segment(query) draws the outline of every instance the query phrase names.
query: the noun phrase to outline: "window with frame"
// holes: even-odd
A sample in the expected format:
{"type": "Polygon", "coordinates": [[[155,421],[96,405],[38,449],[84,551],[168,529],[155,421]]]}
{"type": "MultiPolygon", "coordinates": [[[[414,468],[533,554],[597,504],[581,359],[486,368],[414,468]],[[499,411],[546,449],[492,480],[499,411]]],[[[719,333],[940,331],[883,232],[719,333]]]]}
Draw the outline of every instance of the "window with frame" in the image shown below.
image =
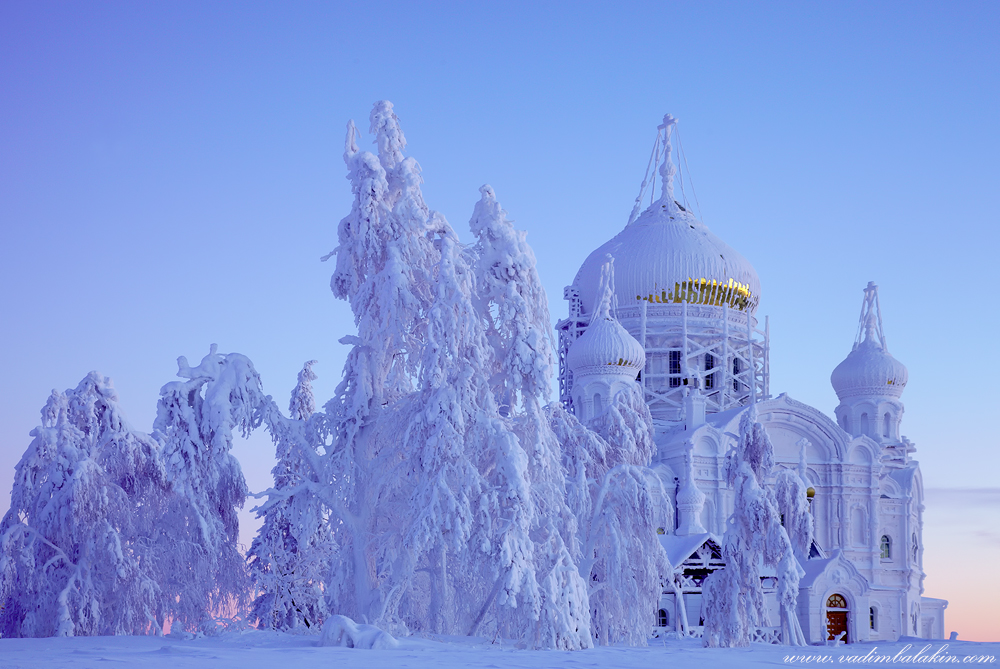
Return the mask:
{"type": "Polygon", "coordinates": [[[870,607],[870,629],[877,632],[878,618],[877,609],[874,607],[870,607]]]}
{"type": "Polygon", "coordinates": [[[706,389],[710,389],[714,388],[714,384],[715,374],[711,372],[715,367],[715,357],[710,353],[706,353],[704,357],[704,368],[706,372],[704,386],[706,389]]]}
{"type": "Polygon", "coordinates": [[[891,539],[887,535],[883,535],[880,540],[880,558],[886,560],[891,559],[891,539]]]}
{"type": "Polygon", "coordinates": [[[679,387],[681,384],[681,379],[679,375],[682,373],[681,356],[681,351],[669,351],[668,361],[669,359],[668,374],[670,375],[669,380],[669,387],[679,387]]]}
{"type": "Polygon", "coordinates": [[[668,614],[666,610],[661,608],[657,613],[657,625],[660,627],[667,627],[669,624],[669,618],[668,614]]]}
{"type": "Polygon", "coordinates": [[[741,391],[741,384],[738,377],[742,370],[742,365],[740,359],[734,356],[733,361],[732,371],[733,377],[733,390],[737,392],[741,391]]]}
{"type": "Polygon", "coordinates": [[[887,438],[890,437],[891,418],[889,413],[887,411],[883,417],[883,437],[887,438]]]}

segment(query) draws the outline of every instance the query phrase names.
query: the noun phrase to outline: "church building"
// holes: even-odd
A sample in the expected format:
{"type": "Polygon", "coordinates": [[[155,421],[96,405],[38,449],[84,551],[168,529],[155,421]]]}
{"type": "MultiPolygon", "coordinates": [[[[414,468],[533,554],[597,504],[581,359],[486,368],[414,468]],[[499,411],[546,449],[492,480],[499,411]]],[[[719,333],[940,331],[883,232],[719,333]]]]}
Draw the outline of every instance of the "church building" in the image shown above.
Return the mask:
{"type": "MultiPolygon", "coordinates": [[[[723,466],[743,413],[753,403],[774,447],[775,474],[783,468],[793,469],[804,479],[814,524],[814,540],[798,595],[798,619],[807,642],[893,640],[903,636],[943,639],[945,600],[923,597],[923,483],[913,444],[900,433],[907,368],[888,352],[875,283],[865,286],[858,334],[844,360],[832,371],[831,380],[839,401],[834,417],[783,394],[772,396],[769,381],[769,330],[757,317],[761,285],[753,266],[675,200],[671,136],[676,119],[666,116],[653,155],[662,152],[661,197],[639,213],[646,180],[626,228],[589,255],[563,295],[569,304],[569,316],[558,323],[561,400],[585,423],[604,412],[615,393],[626,384],[640,383],[654,421],[657,449],[653,464],[676,510],[675,519],[660,530],[660,539],[678,575],[686,616],[695,634],[702,619],[701,586],[706,575],[725,566],[720,548],[734,494],[724,483],[723,466]],[[615,261],[611,318],[589,333],[602,269],[610,255],[615,261]]],[[[680,607],[672,588],[666,588],[657,614],[658,628],[675,628],[680,607]]],[[[761,572],[770,618],[777,626],[776,579],[761,572]]],[[[755,640],[777,642],[777,627],[757,629],[755,640]]]]}

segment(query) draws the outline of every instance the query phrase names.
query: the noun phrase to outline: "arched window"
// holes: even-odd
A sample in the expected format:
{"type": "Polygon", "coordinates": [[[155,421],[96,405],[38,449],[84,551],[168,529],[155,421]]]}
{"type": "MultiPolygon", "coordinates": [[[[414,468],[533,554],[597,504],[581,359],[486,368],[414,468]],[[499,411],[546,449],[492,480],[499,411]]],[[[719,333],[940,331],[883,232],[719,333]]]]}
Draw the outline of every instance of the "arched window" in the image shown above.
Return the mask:
{"type": "Polygon", "coordinates": [[[874,631],[878,631],[878,610],[874,607],[870,607],[870,629],[874,631]]]}
{"type": "Polygon", "coordinates": [[[594,416],[596,417],[602,413],[604,409],[601,395],[599,393],[595,393],[593,397],[594,416]]]}
{"type": "Polygon", "coordinates": [[[846,412],[843,416],[843,424],[842,426],[846,433],[851,433],[851,423],[850,416],[846,412]]]}
{"type": "Polygon", "coordinates": [[[865,435],[869,435],[869,418],[867,413],[862,413],[860,419],[860,433],[865,435]]]}
{"type": "Polygon", "coordinates": [[[890,437],[890,415],[887,411],[883,417],[883,437],[887,438],[890,437]]]}
{"type": "Polygon", "coordinates": [[[668,614],[666,610],[661,608],[657,613],[657,625],[660,627],[667,627],[669,623],[669,618],[668,614]]]}
{"type": "Polygon", "coordinates": [[[880,542],[880,558],[886,560],[891,559],[891,539],[886,535],[882,535],[880,542]]]}

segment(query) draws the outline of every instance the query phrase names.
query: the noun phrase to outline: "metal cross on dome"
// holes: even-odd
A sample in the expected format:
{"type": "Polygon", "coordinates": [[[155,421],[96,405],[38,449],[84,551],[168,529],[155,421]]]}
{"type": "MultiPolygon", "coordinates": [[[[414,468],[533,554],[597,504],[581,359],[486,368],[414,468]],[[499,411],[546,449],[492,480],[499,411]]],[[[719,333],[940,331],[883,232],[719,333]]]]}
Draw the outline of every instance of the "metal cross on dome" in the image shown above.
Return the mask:
{"type": "Polygon", "coordinates": [[[852,349],[853,351],[866,339],[869,329],[876,335],[883,351],[889,353],[883,329],[880,305],[878,294],[878,287],[873,281],[869,281],[864,291],[865,295],[859,320],[859,324],[854,345],[852,349]]]}

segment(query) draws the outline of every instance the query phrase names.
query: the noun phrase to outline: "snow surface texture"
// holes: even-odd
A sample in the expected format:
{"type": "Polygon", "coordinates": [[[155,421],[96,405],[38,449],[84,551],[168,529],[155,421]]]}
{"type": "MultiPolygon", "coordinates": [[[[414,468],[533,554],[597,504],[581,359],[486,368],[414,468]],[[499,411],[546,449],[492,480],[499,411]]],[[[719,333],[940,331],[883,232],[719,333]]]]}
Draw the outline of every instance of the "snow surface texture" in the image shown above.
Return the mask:
{"type": "Polygon", "coordinates": [[[319,647],[316,637],[269,631],[250,631],[190,640],[171,637],[111,637],[24,639],[0,639],[0,666],[4,669],[49,669],[66,666],[75,669],[106,669],[111,665],[153,669],[269,669],[275,667],[361,669],[404,667],[411,669],[495,669],[499,667],[520,667],[528,669],[578,669],[582,667],[612,667],[616,669],[647,669],[654,667],[685,669],[813,666],[818,661],[803,662],[802,657],[830,659],[822,664],[844,666],[838,659],[886,656],[887,660],[866,663],[876,666],[928,666],[911,660],[926,647],[920,656],[945,655],[958,657],[960,665],[965,657],[988,658],[978,666],[996,666],[1000,660],[1000,643],[954,642],[907,639],[885,644],[868,643],[834,647],[813,646],[801,648],[755,644],[745,648],[703,649],[698,639],[651,641],[649,647],[601,647],[580,651],[524,651],[507,641],[494,643],[481,637],[400,639],[398,647],[390,650],[369,650],[341,647],[319,647]]]}

